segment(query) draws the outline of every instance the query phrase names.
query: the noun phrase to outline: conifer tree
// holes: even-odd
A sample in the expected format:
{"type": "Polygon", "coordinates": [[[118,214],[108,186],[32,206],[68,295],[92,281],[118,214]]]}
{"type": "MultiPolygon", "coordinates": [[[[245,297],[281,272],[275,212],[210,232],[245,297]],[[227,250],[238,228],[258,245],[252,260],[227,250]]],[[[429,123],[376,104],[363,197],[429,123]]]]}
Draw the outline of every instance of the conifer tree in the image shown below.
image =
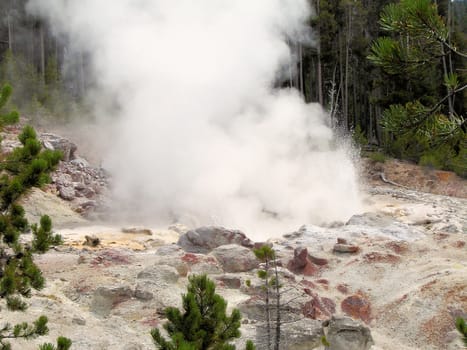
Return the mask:
{"type": "Polygon", "coordinates": [[[260,269],[258,272],[258,277],[264,280],[264,285],[266,316],[266,333],[267,348],[270,350],[273,345],[274,350],[280,350],[281,330],[282,321],[281,318],[281,294],[280,289],[281,287],[279,279],[275,252],[271,247],[264,245],[254,251],[255,256],[264,264],[264,269],[260,269]],[[271,312],[275,311],[274,320],[272,319],[271,312]],[[274,328],[274,338],[273,335],[273,326],[274,328]]]}
{"type": "Polygon", "coordinates": [[[387,5],[383,10],[380,20],[380,27],[388,35],[378,38],[372,45],[369,60],[381,68],[385,75],[393,81],[400,81],[403,86],[398,90],[393,102],[383,113],[381,123],[395,145],[399,141],[401,152],[393,152],[395,156],[404,157],[404,151],[410,159],[418,160],[426,153],[442,147],[438,164],[431,164],[438,167],[450,167],[462,174],[466,175],[465,160],[465,148],[467,127],[463,107],[456,109],[455,96],[460,95],[467,87],[465,80],[453,64],[446,64],[452,55],[457,58],[458,68],[463,68],[467,62],[467,55],[457,48],[444,18],[439,14],[436,2],[429,0],[403,0],[387,5]],[[450,165],[445,162],[457,156],[454,164],[450,165]]]}
{"type": "MultiPolygon", "coordinates": [[[[61,243],[61,237],[52,233],[52,222],[48,216],[43,216],[38,224],[31,225],[34,237],[31,247],[18,241],[20,234],[26,232],[30,228],[23,207],[16,202],[29,188],[44,185],[49,179],[48,174],[58,163],[61,157],[61,153],[54,151],[42,151],[40,143],[32,126],[25,126],[19,137],[22,146],[17,148],[3,159],[0,164],[0,298],[5,299],[9,310],[26,310],[27,304],[23,301],[23,297],[30,297],[32,289],[41,289],[44,285],[44,279],[40,270],[33,260],[33,253],[45,253],[50,246],[61,243]]],[[[6,324],[0,327],[0,350],[8,350],[12,348],[7,339],[20,338],[27,339],[48,333],[46,316],[41,316],[33,324],[23,323],[15,325],[6,324]]],[[[19,119],[16,112],[1,113],[12,92],[10,85],[6,85],[1,89],[0,102],[0,122],[1,126],[14,123],[19,119]]],[[[50,344],[44,344],[40,349],[47,350],[67,350],[71,345],[71,340],[62,337],[58,339],[56,348],[50,344]]]]}
{"type": "MultiPolygon", "coordinates": [[[[182,295],[183,311],[173,307],[166,308],[165,312],[168,322],[163,326],[169,335],[169,339],[164,338],[161,333],[157,328],[152,329],[151,335],[157,348],[164,350],[234,350],[236,347],[228,342],[240,337],[240,324],[241,316],[238,309],[234,309],[229,317],[226,312],[227,303],[221,296],[215,293],[215,284],[205,275],[194,275],[189,278],[189,284],[187,288],[187,294],[182,295]]],[[[253,343],[247,342],[247,350],[254,350],[253,343]]]]}

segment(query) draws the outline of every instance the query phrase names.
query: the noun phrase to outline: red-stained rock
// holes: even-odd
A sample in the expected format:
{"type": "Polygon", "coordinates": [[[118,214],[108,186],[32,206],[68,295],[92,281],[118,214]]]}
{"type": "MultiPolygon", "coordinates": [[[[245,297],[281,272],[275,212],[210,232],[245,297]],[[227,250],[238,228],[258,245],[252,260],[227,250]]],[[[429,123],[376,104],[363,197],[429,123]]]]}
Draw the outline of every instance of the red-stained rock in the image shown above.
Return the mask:
{"type": "Polygon", "coordinates": [[[460,240],[455,242],[454,241],[453,246],[456,248],[464,248],[466,244],[466,243],[467,242],[463,241],[460,240]]]}
{"type": "Polygon", "coordinates": [[[334,245],[333,250],[334,252],[341,253],[358,253],[360,249],[359,248],[359,247],[355,245],[338,243],[334,245]]]}
{"type": "Polygon", "coordinates": [[[339,284],[336,288],[337,290],[343,294],[348,294],[349,291],[348,286],[347,284],[339,284]]]}
{"type": "Polygon", "coordinates": [[[324,258],[320,258],[310,255],[309,256],[310,261],[316,265],[321,266],[329,265],[328,264],[328,260],[324,258]]]}
{"type": "Polygon", "coordinates": [[[341,238],[337,238],[337,243],[340,244],[348,244],[348,243],[347,239],[341,238]]]}
{"type": "Polygon", "coordinates": [[[308,318],[315,319],[323,320],[329,318],[335,313],[336,309],[336,305],[332,299],[326,298],[322,298],[316,294],[312,294],[312,299],[304,304],[302,311],[303,315],[308,318]]]}
{"type": "Polygon", "coordinates": [[[294,258],[288,262],[287,268],[294,273],[298,274],[299,273],[303,274],[306,276],[311,276],[315,275],[319,272],[319,268],[311,262],[308,256],[308,252],[307,248],[301,247],[297,247],[294,251],[294,258]]]}
{"type": "Polygon", "coordinates": [[[356,294],[346,298],[342,301],[341,306],[342,311],[353,318],[360,319],[368,324],[371,319],[371,304],[367,297],[361,294],[356,294]]]}
{"type": "Polygon", "coordinates": [[[192,253],[185,253],[181,258],[182,261],[185,262],[192,264],[195,264],[200,262],[200,256],[192,253]]]}
{"type": "Polygon", "coordinates": [[[308,288],[312,289],[316,289],[317,288],[316,284],[310,281],[303,279],[304,280],[300,281],[300,284],[307,287],[308,288]]]}
{"type": "Polygon", "coordinates": [[[318,274],[319,270],[313,263],[309,262],[307,262],[307,263],[303,269],[302,271],[303,275],[308,276],[313,276],[317,274],[318,274]]]}

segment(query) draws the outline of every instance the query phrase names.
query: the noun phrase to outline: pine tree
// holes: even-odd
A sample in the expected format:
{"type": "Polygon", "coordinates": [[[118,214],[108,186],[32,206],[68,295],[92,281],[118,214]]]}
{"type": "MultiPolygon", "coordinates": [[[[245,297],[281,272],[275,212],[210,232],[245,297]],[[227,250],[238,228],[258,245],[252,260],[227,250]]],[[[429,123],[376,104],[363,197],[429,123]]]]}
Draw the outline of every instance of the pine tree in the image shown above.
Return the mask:
{"type": "Polygon", "coordinates": [[[281,294],[280,289],[281,287],[279,279],[275,252],[271,247],[264,245],[254,251],[255,256],[264,264],[264,269],[260,269],[258,272],[258,277],[264,280],[264,284],[263,288],[265,295],[266,321],[266,334],[267,348],[270,350],[272,346],[276,350],[280,350],[281,330],[282,323],[281,316],[281,294]],[[271,315],[272,311],[276,311],[274,321],[271,315]]]}
{"type": "MultiPolygon", "coordinates": [[[[205,275],[194,275],[189,278],[189,284],[187,288],[187,294],[182,295],[183,311],[171,306],[164,311],[168,321],[164,326],[169,336],[168,340],[163,337],[159,329],[155,328],[151,330],[151,335],[157,348],[164,350],[173,350],[177,349],[184,350],[232,350],[236,347],[228,342],[240,337],[240,324],[241,316],[238,309],[234,309],[229,317],[226,313],[227,303],[220,295],[215,293],[215,284],[205,275]]],[[[253,344],[248,341],[247,346],[247,350],[254,350],[253,344]]]]}
{"type": "MultiPolygon", "coordinates": [[[[34,237],[31,247],[19,242],[19,235],[29,229],[29,224],[24,216],[25,212],[22,206],[17,203],[19,197],[32,187],[42,185],[49,180],[48,174],[58,163],[61,157],[60,152],[46,151],[41,151],[41,145],[32,126],[25,126],[19,137],[22,147],[17,148],[0,163],[1,176],[0,183],[0,297],[5,298],[8,309],[24,311],[27,307],[22,297],[30,297],[32,289],[42,289],[45,281],[40,270],[33,260],[33,253],[45,253],[51,245],[59,244],[61,240],[60,236],[52,234],[52,222],[48,216],[42,216],[39,225],[31,225],[34,237]]],[[[12,349],[7,339],[20,338],[30,338],[48,333],[46,316],[41,316],[33,324],[23,323],[12,326],[8,323],[0,328],[0,350],[12,349]]],[[[19,119],[16,111],[0,114],[0,123],[4,125],[14,123],[19,119]]],[[[4,108],[12,91],[10,85],[6,85],[1,89],[0,102],[0,111],[4,108]]],[[[56,350],[67,350],[71,345],[71,340],[64,338],[59,338],[56,350]]],[[[55,349],[55,347],[50,348],[49,344],[44,344],[43,349],[55,349]]]]}
{"type": "Polygon", "coordinates": [[[455,71],[452,64],[446,64],[452,55],[456,56],[461,67],[465,64],[467,55],[459,51],[453,42],[451,33],[444,18],[439,14],[437,5],[430,0],[403,0],[398,3],[387,5],[383,10],[380,20],[381,29],[388,35],[378,38],[372,45],[369,60],[381,68],[385,75],[396,84],[400,85],[395,91],[387,108],[383,113],[381,124],[389,135],[390,143],[398,145],[395,150],[396,156],[407,156],[417,161],[425,154],[441,147],[441,163],[433,166],[449,167],[447,161],[461,154],[461,149],[466,141],[466,122],[463,108],[456,109],[454,97],[467,89],[467,85],[455,71]]]}

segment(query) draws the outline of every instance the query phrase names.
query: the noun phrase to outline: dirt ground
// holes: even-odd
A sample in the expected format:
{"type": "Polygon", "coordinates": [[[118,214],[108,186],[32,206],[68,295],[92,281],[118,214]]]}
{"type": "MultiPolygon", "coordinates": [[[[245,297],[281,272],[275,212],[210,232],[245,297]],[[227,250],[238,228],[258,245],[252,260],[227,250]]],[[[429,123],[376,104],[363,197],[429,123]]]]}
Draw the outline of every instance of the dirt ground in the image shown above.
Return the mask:
{"type": "Polygon", "coordinates": [[[385,180],[413,190],[441,195],[463,198],[467,198],[467,180],[458,176],[453,172],[432,169],[396,159],[390,159],[383,163],[378,163],[366,158],[362,158],[361,163],[361,171],[362,177],[366,184],[370,186],[376,186],[384,184],[385,180]]]}

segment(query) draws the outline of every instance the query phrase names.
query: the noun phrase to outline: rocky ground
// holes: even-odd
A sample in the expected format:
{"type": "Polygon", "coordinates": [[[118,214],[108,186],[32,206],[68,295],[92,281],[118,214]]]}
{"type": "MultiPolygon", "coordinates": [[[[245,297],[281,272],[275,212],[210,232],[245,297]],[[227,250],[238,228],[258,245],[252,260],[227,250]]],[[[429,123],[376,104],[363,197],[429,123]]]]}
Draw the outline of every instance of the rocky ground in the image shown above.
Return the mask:
{"type": "MultiPolygon", "coordinates": [[[[465,180],[398,162],[381,165],[363,162],[366,211],[355,215],[347,223],[335,223],[327,227],[306,225],[277,239],[269,241],[277,253],[286,306],[283,344],[285,349],[319,349],[323,330],[334,345],[342,341],[342,334],[353,334],[342,347],[330,349],[370,349],[400,349],[463,349],[453,323],[457,316],[467,317],[467,205],[465,180]],[[350,318],[323,324],[333,316],[350,318]]],[[[264,306],[261,297],[261,281],[255,275],[260,266],[250,249],[256,244],[248,239],[248,234],[216,227],[188,228],[180,224],[165,228],[116,227],[111,225],[97,225],[88,219],[101,201],[100,195],[105,193],[107,178],[105,172],[80,161],[73,165],[72,161],[79,158],[73,153],[53,177],[54,181],[45,191],[35,190],[23,201],[30,219],[37,219],[42,212],[51,213],[58,231],[65,238],[65,244],[36,258],[47,280],[47,288],[33,293],[27,314],[1,311],[1,322],[31,320],[42,314],[50,318],[50,335],[35,340],[13,342],[13,349],[35,349],[37,344],[63,335],[73,339],[73,349],[120,349],[125,350],[154,349],[149,334],[150,328],[164,324],[163,311],[165,307],[180,305],[189,274],[206,273],[217,283],[217,291],[227,299],[230,307],[239,307],[243,315],[242,340],[251,339],[260,345],[263,341],[264,306]],[[63,198],[60,188],[72,189],[73,198],[63,198]],[[96,237],[100,240],[97,246],[91,246],[96,237]],[[82,206],[88,201],[93,201],[94,206],[82,206]],[[86,191],[91,186],[92,194],[86,191]]]]}

